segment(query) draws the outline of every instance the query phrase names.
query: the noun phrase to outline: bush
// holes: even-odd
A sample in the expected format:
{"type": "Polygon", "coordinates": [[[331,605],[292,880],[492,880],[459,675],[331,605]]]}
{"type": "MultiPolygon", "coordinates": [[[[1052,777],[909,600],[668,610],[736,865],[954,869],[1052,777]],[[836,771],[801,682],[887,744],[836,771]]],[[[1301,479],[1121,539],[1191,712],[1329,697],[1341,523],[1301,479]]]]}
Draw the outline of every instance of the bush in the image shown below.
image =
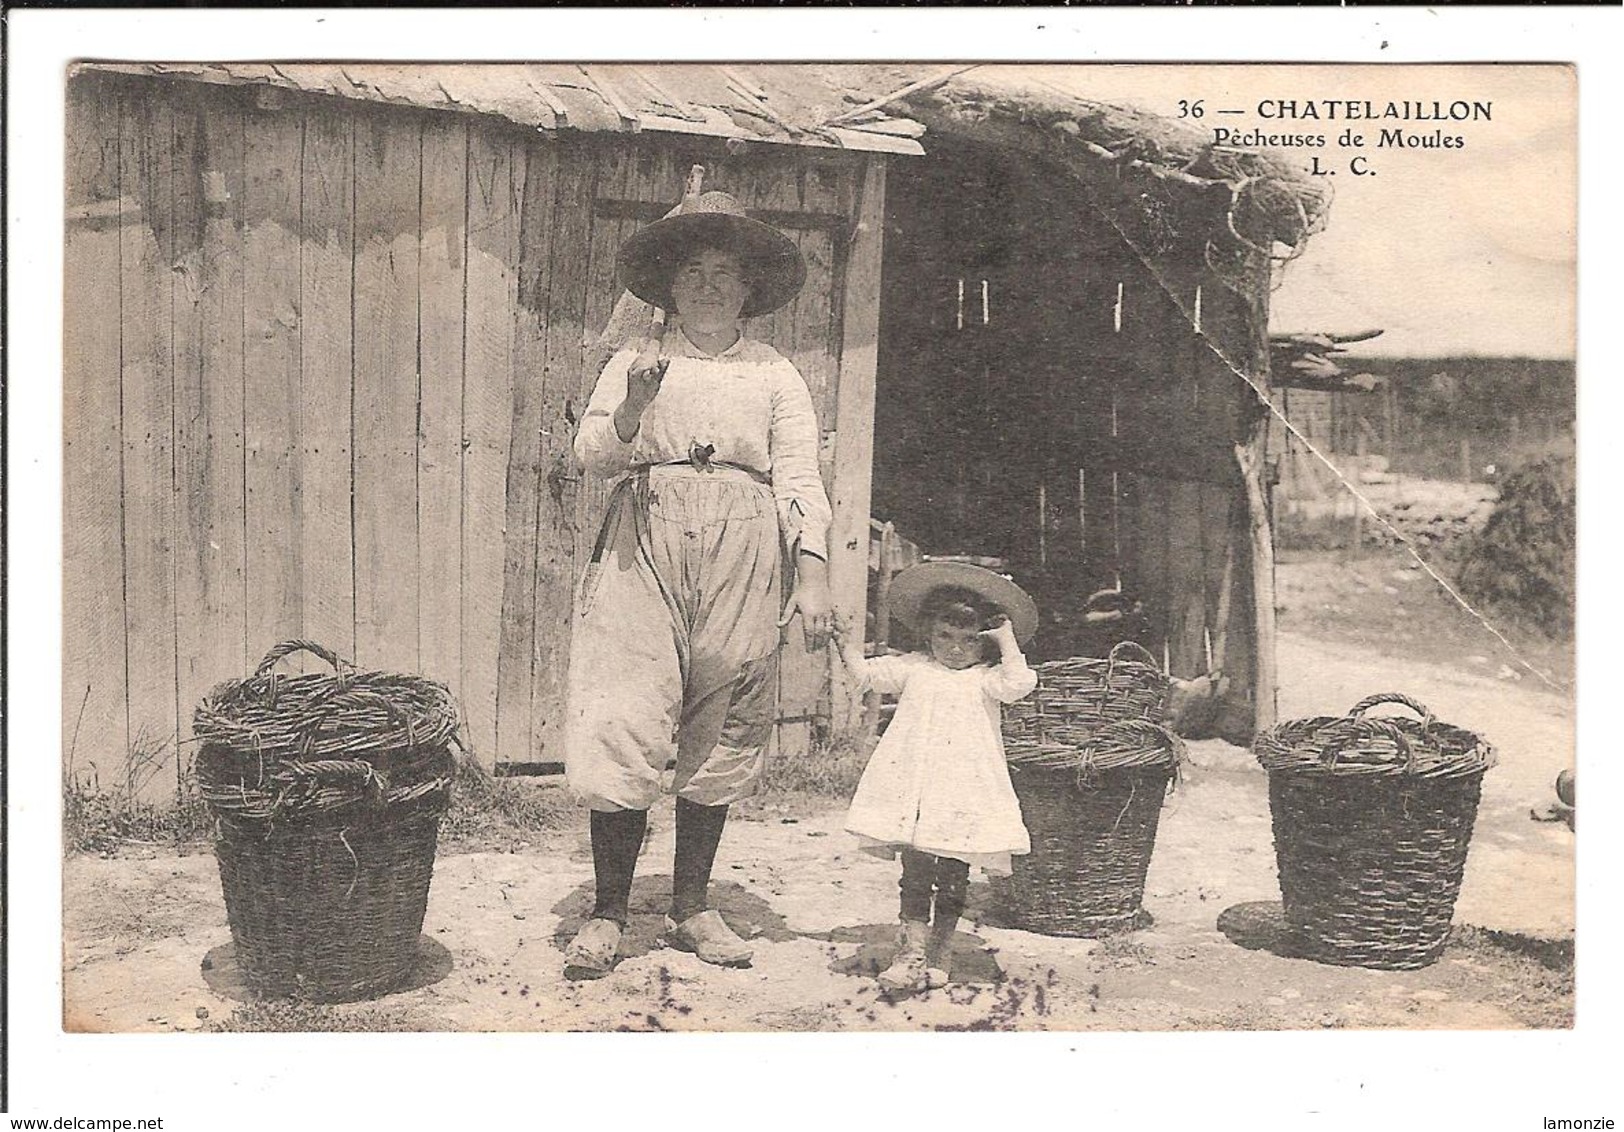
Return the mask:
{"type": "Polygon", "coordinates": [[[1508,611],[1519,621],[1539,625],[1552,635],[1570,634],[1574,624],[1576,528],[1576,468],[1572,455],[1544,458],[1507,476],[1501,486],[1500,497],[1483,530],[1469,541],[1463,553],[1458,581],[1468,599],[1508,611]]]}

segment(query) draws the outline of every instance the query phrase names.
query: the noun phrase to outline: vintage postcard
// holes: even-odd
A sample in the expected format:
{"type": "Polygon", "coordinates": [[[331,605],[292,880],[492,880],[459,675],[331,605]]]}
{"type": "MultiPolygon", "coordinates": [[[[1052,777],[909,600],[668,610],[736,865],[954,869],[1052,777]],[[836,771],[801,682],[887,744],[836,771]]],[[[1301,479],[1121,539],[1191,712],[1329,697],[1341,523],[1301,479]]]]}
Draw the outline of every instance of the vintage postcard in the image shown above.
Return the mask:
{"type": "Polygon", "coordinates": [[[81,62],[66,77],[62,801],[64,817],[62,1021],[68,1031],[1033,1031],[1569,1029],[1575,1017],[1575,403],[1577,76],[1567,65],[422,64],[81,62]]]}

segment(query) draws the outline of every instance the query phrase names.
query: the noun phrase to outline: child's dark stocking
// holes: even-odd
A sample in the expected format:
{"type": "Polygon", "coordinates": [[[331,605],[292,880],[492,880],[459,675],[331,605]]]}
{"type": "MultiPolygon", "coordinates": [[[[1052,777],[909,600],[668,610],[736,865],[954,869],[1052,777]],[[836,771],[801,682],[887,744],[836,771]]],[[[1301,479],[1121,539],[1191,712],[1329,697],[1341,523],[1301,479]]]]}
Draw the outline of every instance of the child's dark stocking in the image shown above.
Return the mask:
{"type": "Polygon", "coordinates": [[[947,920],[956,923],[963,913],[967,899],[970,866],[966,862],[948,857],[940,857],[935,859],[933,922],[947,920]]]}
{"type": "Polygon", "coordinates": [[[901,850],[902,874],[900,883],[901,903],[901,922],[898,935],[898,949],[891,963],[878,977],[879,985],[886,994],[894,996],[914,993],[926,986],[926,947],[936,858],[909,848],[901,850]]]}
{"type": "Polygon", "coordinates": [[[952,941],[967,901],[969,865],[957,859],[942,857],[935,860],[933,915],[926,948],[927,966],[927,985],[935,987],[947,984],[951,962],[952,941]]]}
{"type": "Polygon", "coordinates": [[[937,861],[935,857],[910,848],[903,848],[901,852],[902,874],[900,882],[901,902],[901,920],[927,924],[930,920],[932,893],[934,885],[937,861]]]}

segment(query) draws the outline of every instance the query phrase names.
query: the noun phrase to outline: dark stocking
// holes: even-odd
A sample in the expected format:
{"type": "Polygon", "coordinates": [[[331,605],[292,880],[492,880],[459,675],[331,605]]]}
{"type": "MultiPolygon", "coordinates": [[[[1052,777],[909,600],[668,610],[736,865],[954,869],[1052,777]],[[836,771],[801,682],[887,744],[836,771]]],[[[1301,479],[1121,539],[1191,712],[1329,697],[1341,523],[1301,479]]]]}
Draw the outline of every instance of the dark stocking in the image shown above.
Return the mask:
{"type": "Polygon", "coordinates": [[[679,797],[676,802],[676,840],[671,918],[678,924],[706,909],[708,904],[707,892],[714,861],[728,813],[728,805],[707,806],[694,803],[679,797]]]}
{"type": "Polygon", "coordinates": [[[593,810],[590,817],[591,843],[596,884],[596,901],[592,917],[612,920],[624,927],[627,922],[629,899],[636,862],[647,827],[647,810],[625,810],[602,812],[593,810]]]}
{"type": "Polygon", "coordinates": [[[902,874],[900,883],[902,919],[922,923],[930,920],[932,890],[937,858],[910,848],[903,848],[901,852],[902,874]]]}
{"type": "Polygon", "coordinates": [[[934,919],[936,923],[944,925],[956,922],[962,914],[966,905],[969,879],[969,864],[963,861],[947,857],[940,857],[935,860],[935,874],[934,919]]]}

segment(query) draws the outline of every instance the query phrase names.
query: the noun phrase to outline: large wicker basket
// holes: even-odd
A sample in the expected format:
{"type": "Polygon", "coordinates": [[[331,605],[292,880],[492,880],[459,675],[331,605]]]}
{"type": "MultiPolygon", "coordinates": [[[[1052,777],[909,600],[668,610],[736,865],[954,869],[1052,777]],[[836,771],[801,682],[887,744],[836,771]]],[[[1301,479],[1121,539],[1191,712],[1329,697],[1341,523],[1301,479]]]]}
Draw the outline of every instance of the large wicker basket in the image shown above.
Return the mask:
{"type": "Polygon", "coordinates": [[[1077,657],[1037,664],[1038,685],[1031,695],[1003,709],[1003,731],[1007,746],[1024,751],[1035,747],[1060,752],[1083,748],[1092,742],[1099,728],[1106,724],[1130,720],[1164,721],[1169,681],[1149,652],[1133,641],[1123,641],[1114,646],[1106,658],[1077,657]]]}
{"type": "Polygon", "coordinates": [[[1097,726],[1085,743],[1076,747],[1006,738],[1009,772],[1031,840],[1031,853],[1013,859],[1011,877],[996,879],[993,890],[1012,925],[1049,935],[1094,937],[1144,926],[1150,920],[1142,905],[1146,877],[1158,829],[1163,800],[1183,758],[1183,748],[1178,737],[1153,720],[1131,719],[1097,726]]]}
{"type": "Polygon", "coordinates": [[[1320,717],[1284,723],[1256,737],[1253,750],[1270,776],[1270,802],[1284,912],[1297,953],[1326,963],[1385,969],[1416,969],[1437,961],[1447,943],[1479,802],[1482,776],[1494,760],[1492,748],[1473,733],[1435,721],[1423,704],[1394,692],[1370,697],[1355,706],[1348,717],[1320,717]],[[1385,702],[1409,706],[1422,719],[1372,718],[1364,713],[1385,702]]]}
{"type": "Polygon", "coordinates": [[[262,994],[336,1002],[374,996],[402,985],[415,961],[432,873],[440,819],[449,801],[459,712],[447,688],[423,678],[357,670],[312,642],[291,641],[273,648],[251,677],[217,686],[196,710],[193,726],[202,746],[196,763],[200,790],[217,820],[216,852],[237,959],[249,985],[262,994]],[[273,671],[280,659],[300,650],[316,654],[333,667],[332,673],[284,676],[273,671]]]}

